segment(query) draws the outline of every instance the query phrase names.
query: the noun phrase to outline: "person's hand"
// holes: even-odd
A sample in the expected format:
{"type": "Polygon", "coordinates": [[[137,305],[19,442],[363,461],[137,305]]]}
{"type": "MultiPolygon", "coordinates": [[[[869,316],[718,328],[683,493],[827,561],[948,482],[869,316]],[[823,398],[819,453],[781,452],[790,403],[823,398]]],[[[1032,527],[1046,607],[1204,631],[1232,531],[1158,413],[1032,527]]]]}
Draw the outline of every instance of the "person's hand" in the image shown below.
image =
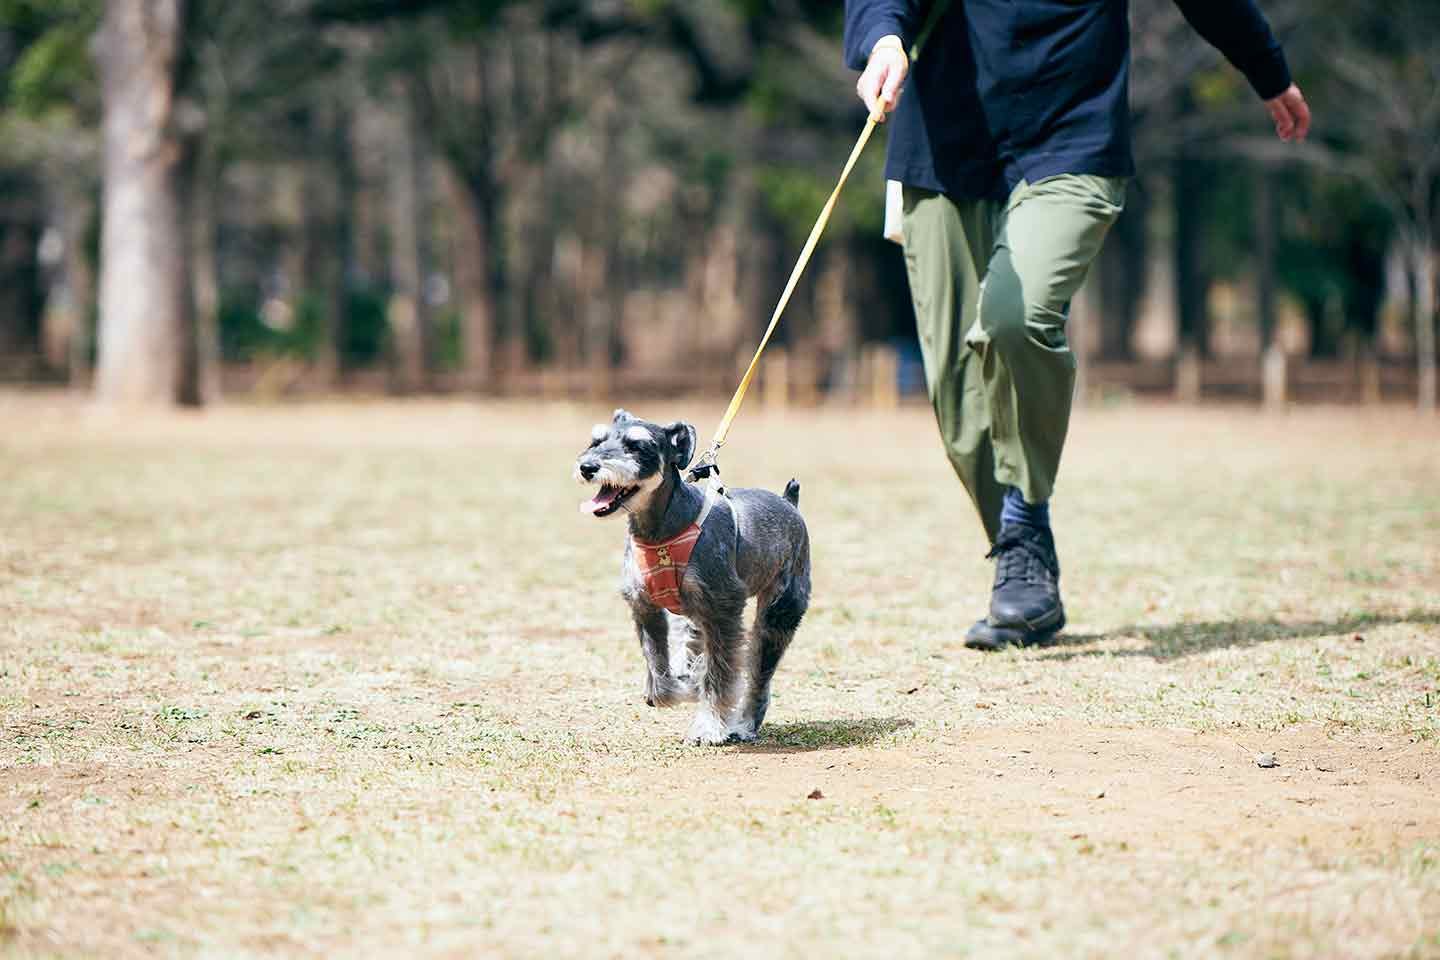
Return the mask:
{"type": "Polygon", "coordinates": [[[1282,141],[1304,142],[1309,130],[1311,117],[1308,106],[1299,88],[1292,83],[1287,90],[1276,97],[1264,102],[1274,122],[1276,133],[1282,141]]]}
{"type": "Polygon", "coordinates": [[[872,116],[882,122],[897,103],[908,71],[909,61],[900,38],[894,35],[888,35],[878,40],[872,49],[865,69],[857,82],[857,92],[872,116]]]}

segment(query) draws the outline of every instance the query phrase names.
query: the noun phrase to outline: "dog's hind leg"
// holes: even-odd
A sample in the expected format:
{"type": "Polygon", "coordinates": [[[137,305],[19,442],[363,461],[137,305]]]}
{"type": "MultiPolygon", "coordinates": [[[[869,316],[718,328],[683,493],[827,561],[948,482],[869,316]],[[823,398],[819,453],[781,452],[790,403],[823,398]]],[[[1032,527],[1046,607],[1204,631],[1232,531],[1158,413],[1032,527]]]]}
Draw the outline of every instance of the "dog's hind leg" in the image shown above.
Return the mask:
{"type": "Polygon", "coordinates": [[[741,617],[744,606],[744,596],[742,592],[736,597],[713,603],[703,612],[692,616],[703,647],[703,670],[700,682],[699,706],[687,737],[687,743],[717,746],[735,738],[729,722],[734,707],[739,663],[744,634],[741,617]]]}
{"type": "Polygon", "coordinates": [[[802,567],[794,572],[776,593],[758,606],[750,647],[751,662],[747,687],[737,715],[735,734],[741,740],[756,740],[769,706],[771,680],[808,607],[810,588],[808,555],[802,567]]]}

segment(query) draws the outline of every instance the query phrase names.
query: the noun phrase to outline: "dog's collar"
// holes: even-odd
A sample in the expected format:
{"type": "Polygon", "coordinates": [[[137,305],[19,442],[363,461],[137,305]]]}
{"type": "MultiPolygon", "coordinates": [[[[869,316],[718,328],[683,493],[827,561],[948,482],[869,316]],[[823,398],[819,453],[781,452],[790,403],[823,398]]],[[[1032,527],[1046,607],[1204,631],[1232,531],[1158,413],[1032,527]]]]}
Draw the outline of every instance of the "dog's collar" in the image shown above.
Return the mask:
{"type": "Polygon", "coordinates": [[[683,615],[684,608],[679,589],[695,546],[717,498],[714,491],[707,488],[702,508],[697,518],[679,532],[676,536],[660,542],[647,542],[631,536],[636,562],[647,592],[652,602],[679,615],[683,615]]]}

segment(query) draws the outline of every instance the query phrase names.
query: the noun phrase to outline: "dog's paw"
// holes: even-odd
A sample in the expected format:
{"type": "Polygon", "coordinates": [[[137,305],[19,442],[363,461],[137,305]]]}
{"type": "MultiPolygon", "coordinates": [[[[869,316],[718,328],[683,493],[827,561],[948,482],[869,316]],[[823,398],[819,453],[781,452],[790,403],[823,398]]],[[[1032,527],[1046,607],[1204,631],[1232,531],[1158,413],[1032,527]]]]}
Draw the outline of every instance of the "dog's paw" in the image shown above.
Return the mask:
{"type": "Polygon", "coordinates": [[[721,718],[711,711],[703,708],[695,716],[685,742],[690,745],[713,746],[722,745],[728,742],[731,732],[721,718]]]}
{"type": "Polygon", "coordinates": [[[726,740],[727,743],[753,743],[758,741],[758,733],[755,729],[747,726],[729,728],[726,740]]]}
{"type": "Polygon", "coordinates": [[[737,715],[732,717],[731,722],[727,725],[728,741],[734,743],[752,743],[758,740],[758,733],[760,722],[753,712],[737,711],[737,715]]]}
{"type": "Polygon", "coordinates": [[[763,723],[770,704],[770,697],[768,691],[756,704],[750,719],[747,721],[757,732],[763,723]]]}

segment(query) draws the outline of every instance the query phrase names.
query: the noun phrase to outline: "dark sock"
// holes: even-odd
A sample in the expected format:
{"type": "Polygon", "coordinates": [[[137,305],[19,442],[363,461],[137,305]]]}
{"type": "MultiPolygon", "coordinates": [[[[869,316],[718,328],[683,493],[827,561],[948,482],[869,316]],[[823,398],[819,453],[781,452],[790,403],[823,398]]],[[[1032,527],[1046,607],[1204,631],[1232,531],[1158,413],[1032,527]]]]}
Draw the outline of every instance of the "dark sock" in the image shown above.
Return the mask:
{"type": "Polygon", "coordinates": [[[1035,504],[1027,503],[1018,488],[1009,487],[1004,498],[1001,518],[1002,526],[1020,523],[1047,530],[1050,528],[1048,501],[1035,504]]]}

